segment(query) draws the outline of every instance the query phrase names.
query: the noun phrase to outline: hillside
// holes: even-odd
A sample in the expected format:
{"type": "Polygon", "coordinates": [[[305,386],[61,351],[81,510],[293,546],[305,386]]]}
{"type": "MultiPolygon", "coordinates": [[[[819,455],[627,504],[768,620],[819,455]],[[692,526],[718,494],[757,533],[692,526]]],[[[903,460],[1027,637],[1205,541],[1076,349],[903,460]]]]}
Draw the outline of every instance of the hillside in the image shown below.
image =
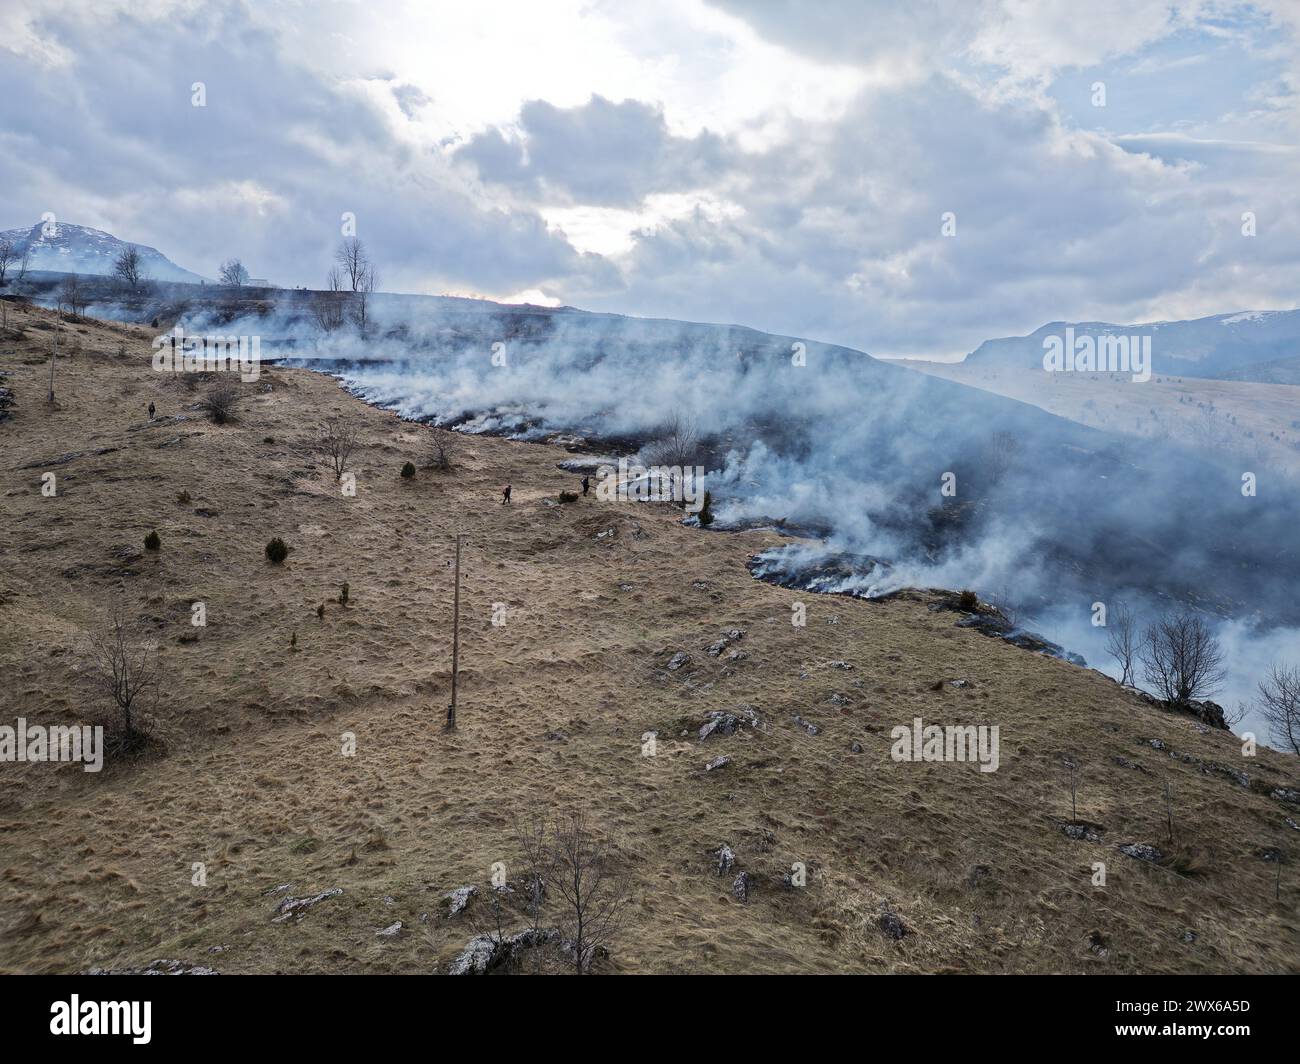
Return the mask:
{"type": "Polygon", "coordinates": [[[34,272],[72,273],[111,276],[118,256],[127,246],[135,246],[139,251],[145,275],[155,281],[199,283],[203,279],[200,275],[178,266],[155,248],[122,240],[111,234],[94,228],[63,222],[46,227],[41,221],[28,228],[19,228],[0,232],[0,240],[8,238],[21,253],[23,249],[30,249],[28,269],[34,272]]]}
{"type": "Polygon", "coordinates": [[[1076,337],[1127,336],[1150,336],[1153,372],[1207,378],[1234,376],[1254,366],[1300,355],[1300,310],[1271,310],[1221,314],[1185,321],[1168,321],[1123,325],[1100,322],[1050,322],[1027,336],[987,340],[965,358],[965,366],[981,369],[1043,369],[1044,337],[1065,335],[1066,328],[1073,330],[1076,337]]]}
{"type": "Polygon", "coordinates": [[[0,720],[81,721],[92,711],[76,646],[118,600],[155,630],[166,683],[151,724],[166,750],[89,775],[76,767],[5,763],[0,771],[0,970],[50,972],[139,966],[162,957],[230,972],[444,972],[476,930],[487,930],[490,866],[517,867],[511,817],[584,806],[636,884],[631,918],[602,967],[615,972],[1279,972],[1300,970],[1294,853],[1300,837],[1300,775],[1295,760],[1268,750],[1244,759],[1237,738],[1148,706],[1101,675],[957,627],[936,593],[916,592],[881,602],[802,594],[751,579],[745,562],[784,539],[771,532],[708,533],[685,527],[671,506],[554,500],[577,479],[557,468],[563,448],[487,437],[465,439],[454,471],[399,478],[401,463],[426,455],[434,430],[361,403],[313,371],[268,367],[244,392],[239,422],[216,427],[193,410],[204,389],[150,370],[150,329],[90,321],[66,325],[52,411],[45,404],[53,313],[12,307],[0,363],[18,405],[0,429],[4,483],[0,523],[0,720]],[[1000,725],[1001,767],[893,762],[890,729],[920,716],[927,722],[1000,725]],[[341,497],[313,445],[320,419],[336,412],[360,421],[356,498],[341,497]],[[460,729],[441,730],[449,683],[452,540],[466,532],[462,597],[460,729]],[[752,706],[763,726],[698,741],[706,711],[752,706]],[[737,899],[709,852],[727,843],[756,881],[747,903],[737,899]],[[295,921],[272,922],[277,899],[339,889],[295,921]],[[1071,839],[1067,757],[1079,763],[1078,815],[1095,837],[1071,839]],[[480,892],[462,915],[447,915],[445,893],[472,884],[480,892]],[[284,567],[269,566],[261,548],[276,534],[292,547],[284,567]],[[1124,843],[1151,843],[1165,854],[1158,865],[1124,855],[1124,843]],[[807,888],[780,886],[794,861],[808,866],[807,888]],[[192,638],[191,602],[206,602],[208,625],[192,638]],[[744,633],[717,657],[705,649],[732,628],[744,633]],[[1175,844],[1166,842],[1165,783],[1171,786],[1175,844]],[[58,497],[41,496],[42,472],[57,474],[58,497]],[[807,603],[807,627],[790,624],[794,601],[807,603]],[[657,756],[641,756],[645,732],[658,732],[657,756]],[[340,756],[344,732],[356,733],[356,757],[340,756]],[[1095,861],[1106,862],[1106,887],[1091,885],[1095,861]],[[207,886],[192,886],[194,862],[206,865],[207,886]],[[151,529],[162,537],[156,555],[141,546],[151,529]],[[505,626],[491,624],[494,603],[506,604],[505,626]],[[1286,854],[1279,887],[1271,849],[1286,854]]]}

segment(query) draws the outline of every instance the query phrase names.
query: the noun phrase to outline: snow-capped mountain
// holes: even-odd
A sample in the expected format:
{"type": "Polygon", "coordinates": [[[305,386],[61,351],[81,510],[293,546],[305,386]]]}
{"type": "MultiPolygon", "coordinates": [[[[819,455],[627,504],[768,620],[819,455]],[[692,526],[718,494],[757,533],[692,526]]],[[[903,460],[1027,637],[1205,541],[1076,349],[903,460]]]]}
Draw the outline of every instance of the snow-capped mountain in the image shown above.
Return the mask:
{"type": "MultiPolygon", "coordinates": [[[[113,274],[113,263],[123,249],[131,245],[109,233],[89,227],[63,222],[45,224],[40,221],[29,229],[12,229],[0,233],[0,239],[9,238],[20,250],[29,245],[31,253],[28,270],[109,275],[113,274]]],[[[205,278],[177,265],[153,247],[136,244],[148,277],[155,280],[197,283],[205,278]]]]}
{"type": "Polygon", "coordinates": [[[1227,377],[1252,380],[1250,367],[1300,357],[1300,310],[1231,312],[1192,320],[1123,325],[1099,322],[1051,322],[1027,336],[987,340],[966,358],[966,365],[1042,367],[1045,339],[1052,336],[1064,337],[1068,327],[1077,339],[1086,336],[1150,336],[1153,372],[1206,378],[1227,377]]]}

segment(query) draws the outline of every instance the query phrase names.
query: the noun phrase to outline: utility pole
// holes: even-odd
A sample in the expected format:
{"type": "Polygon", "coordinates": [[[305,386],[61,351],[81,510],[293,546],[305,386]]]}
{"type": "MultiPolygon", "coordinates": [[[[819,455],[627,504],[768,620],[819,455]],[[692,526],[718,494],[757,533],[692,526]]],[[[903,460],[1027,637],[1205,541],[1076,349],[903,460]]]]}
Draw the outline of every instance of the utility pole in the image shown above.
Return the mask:
{"type": "Polygon", "coordinates": [[[454,606],[453,611],[453,649],[451,695],[451,702],[448,709],[447,730],[456,730],[457,691],[458,685],[459,612],[460,590],[460,564],[463,535],[458,533],[456,537],[454,606]]]}
{"type": "Polygon", "coordinates": [[[56,314],[56,319],[55,328],[53,336],[53,350],[51,359],[49,385],[47,401],[51,406],[54,402],[54,386],[55,360],[57,357],[57,345],[59,330],[59,319],[56,314]]]}

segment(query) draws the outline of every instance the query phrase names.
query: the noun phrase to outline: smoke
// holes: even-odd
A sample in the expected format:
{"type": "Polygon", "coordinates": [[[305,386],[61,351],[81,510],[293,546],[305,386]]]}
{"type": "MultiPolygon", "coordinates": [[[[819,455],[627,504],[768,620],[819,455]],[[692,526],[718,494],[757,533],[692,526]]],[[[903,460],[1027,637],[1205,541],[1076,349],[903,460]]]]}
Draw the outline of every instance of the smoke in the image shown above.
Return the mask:
{"type": "Polygon", "coordinates": [[[372,295],[373,334],[365,340],[349,329],[321,335],[310,325],[309,293],[293,291],[251,317],[233,321],[203,304],[185,314],[185,328],[262,336],[263,352],[281,350],[296,364],[334,373],[351,392],[404,416],[472,432],[534,440],[561,433],[583,435],[593,453],[634,455],[676,418],[698,426],[718,530],[777,524],[805,536],[787,551],[766,560],[791,575],[834,561],[818,588],[874,596],[906,586],[963,588],[1011,599],[1050,638],[1104,666],[1104,630],[1091,628],[1091,603],[1127,600],[1149,620],[1173,607],[1193,607],[1215,620],[1232,665],[1222,698],[1230,709],[1248,700],[1268,663],[1297,656],[1300,494],[1283,471],[1229,455],[1198,452],[1172,442],[1122,437],[1077,425],[1021,403],[882,362],[845,348],[738,327],[651,320],[466,300],[372,295]],[[1242,490],[1246,473],[1253,475],[1255,493],[1242,490]]]}

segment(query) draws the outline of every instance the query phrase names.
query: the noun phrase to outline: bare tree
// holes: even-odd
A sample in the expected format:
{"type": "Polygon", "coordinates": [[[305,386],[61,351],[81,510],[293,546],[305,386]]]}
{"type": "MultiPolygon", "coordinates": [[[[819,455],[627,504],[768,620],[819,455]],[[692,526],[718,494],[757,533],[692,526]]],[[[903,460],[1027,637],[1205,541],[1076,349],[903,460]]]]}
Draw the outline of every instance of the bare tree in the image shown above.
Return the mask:
{"type": "Polygon", "coordinates": [[[1153,685],[1156,693],[1167,702],[1181,704],[1205,698],[1216,690],[1225,677],[1224,661],[1221,646],[1203,619],[1195,613],[1185,611],[1174,615],[1168,615],[1147,628],[1139,656],[1147,681],[1153,685]]]}
{"type": "Polygon", "coordinates": [[[16,262],[20,257],[17,246],[11,237],[0,237],[0,288],[5,284],[6,275],[12,263],[16,262]]]}
{"type": "Polygon", "coordinates": [[[342,272],[342,277],[353,292],[360,291],[365,278],[371,267],[370,259],[362,242],[356,237],[347,237],[340,244],[335,255],[336,261],[342,272]]]}
{"type": "Polygon", "coordinates": [[[1300,668],[1276,664],[1271,667],[1268,677],[1258,685],[1263,716],[1269,724],[1273,739],[1300,756],[1300,668]]]}
{"type": "Polygon", "coordinates": [[[345,310],[342,295],[335,290],[325,292],[314,293],[310,305],[311,319],[316,328],[324,333],[334,332],[343,326],[345,319],[345,310]]]}
{"type": "Polygon", "coordinates": [[[344,285],[343,276],[342,272],[338,266],[332,266],[327,274],[326,289],[331,292],[342,292],[344,285]]]}
{"type": "Polygon", "coordinates": [[[133,291],[138,291],[147,279],[147,273],[138,249],[133,245],[128,245],[119,254],[114,261],[113,270],[115,276],[124,283],[133,291]]]}
{"type": "Polygon", "coordinates": [[[75,273],[67,276],[60,287],[58,298],[59,304],[68,306],[72,317],[80,317],[84,311],[87,301],[79,280],[79,276],[75,273]]]}
{"type": "Polygon", "coordinates": [[[236,407],[241,396],[238,386],[231,379],[222,379],[213,384],[198,404],[200,410],[215,424],[226,424],[236,420],[236,407]]]}
{"type": "Polygon", "coordinates": [[[598,950],[606,948],[626,923],[631,894],[629,881],[614,869],[611,848],[593,835],[583,812],[555,818],[547,844],[549,877],[564,910],[560,926],[573,953],[575,974],[586,974],[598,950]]]}
{"type": "Polygon", "coordinates": [[[369,313],[370,297],[376,287],[377,279],[373,267],[367,266],[353,297],[351,308],[351,319],[363,336],[370,322],[369,313]]]}
{"type": "Polygon", "coordinates": [[[22,245],[21,254],[18,260],[17,272],[15,278],[15,283],[20,284],[24,281],[29,269],[31,256],[31,245],[29,239],[22,245]]]}
{"type": "Polygon", "coordinates": [[[431,435],[431,448],[427,467],[443,471],[450,470],[460,454],[460,438],[454,431],[434,428],[431,435]]]}
{"type": "Polygon", "coordinates": [[[328,457],[336,476],[336,480],[341,479],[349,458],[357,443],[359,434],[356,423],[343,417],[333,417],[326,420],[322,428],[319,443],[320,450],[328,457]]]}
{"type": "Polygon", "coordinates": [[[697,464],[700,447],[698,430],[690,418],[679,411],[674,411],[658,438],[646,448],[646,460],[650,465],[685,467],[697,464]]]}
{"type": "Polygon", "coordinates": [[[87,661],[89,672],[96,686],[112,700],[119,715],[122,731],[125,737],[129,738],[139,733],[136,711],[138,703],[143,702],[151,691],[156,701],[159,675],[155,647],[138,625],[128,619],[124,609],[119,606],[113,610],[105,628],[91,635],[87,644],[87,661]]]}
{"type": "Polygon", "coordinates": [[[1117,603],[1110,611],[1107,620],[1107,631],[1106,650],[1116,661],[1122,671],[1120,682],[1124,685],[1133,685],[1135,678],[1134,667],[1139,651],[1141,639],[1138,628],[1136,616],[1123,603],[1117,603]]]}
{"type": "Polygon", "coordinates": [[[991,480],[995,483],[1002,479],[1015,463],[1020,451],[1020,442],[1012,432],[1002,430],[993,434],[984,450],[984,462],[991,480]]]}
{"type": "Polygon", "coordinates": [[[249,272],[238,258],[232,258],[221,265],[219,272],[219,280],[225,286],[237,288],[242,287],[249,282],[249,272]]]}

